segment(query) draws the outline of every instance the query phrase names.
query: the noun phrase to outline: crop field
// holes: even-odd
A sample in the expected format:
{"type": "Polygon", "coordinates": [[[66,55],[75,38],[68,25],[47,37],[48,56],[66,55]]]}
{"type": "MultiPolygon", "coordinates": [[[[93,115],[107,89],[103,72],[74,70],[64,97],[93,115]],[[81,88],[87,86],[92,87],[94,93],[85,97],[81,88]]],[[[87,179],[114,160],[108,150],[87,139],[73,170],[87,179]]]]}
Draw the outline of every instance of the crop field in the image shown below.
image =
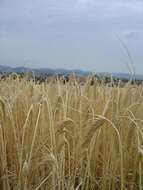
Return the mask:
{"type": "Polygon", "coordinates": [[[130,82],[121,87],[116,85],[106,85],[95,80],[92,86],[90,84],[91,80],[90,75],[83,86],[73,78],[72,80],[63,84],[61,80],[53,80],[39,84],[23,79],[19,80],[18,76],[14,81],[10,76],[5,80],[0,80],[0,190],[99,190],[143,190],[143,85],[131,85],[130,82]]]}

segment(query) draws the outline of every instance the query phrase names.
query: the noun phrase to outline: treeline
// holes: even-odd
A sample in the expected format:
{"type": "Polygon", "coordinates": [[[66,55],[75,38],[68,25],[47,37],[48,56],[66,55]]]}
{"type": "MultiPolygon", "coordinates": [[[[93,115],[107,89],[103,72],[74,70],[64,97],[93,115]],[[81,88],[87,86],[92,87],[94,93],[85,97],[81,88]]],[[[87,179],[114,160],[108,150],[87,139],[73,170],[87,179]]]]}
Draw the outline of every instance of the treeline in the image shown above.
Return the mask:
{"type": "Polygon", "coordinates": [[[112,86],[118,86],[122,87],[126,84],[128,83],[132,84],[141,85],[143,82],[143,80],[138,80],[133,78],[126,79],[128,78],[122,78],[107,76],[100,76],[95,74],[93,75],[80,75],[80,76],[73,73],[71,74],[43,74],[43,73],[35,75],[32,71],[28,71],[30,72],[20,73],[4,73],[0,72],[0,80],[5,80],[10,77],[15,80],[15,79],[19,78],[20,80],[23,79],[27,80],[28,81],[33,81],[38,84],[39,84],[52,81],[53,82],[58,80],[62,83],[65,84],[69,82],[73,82],[74,83],[75,81],[83,85],[86,83],[88,77],[90,80],[90,85],[94,85],[95,83],[96,82],[107,85],[112,86]]]}

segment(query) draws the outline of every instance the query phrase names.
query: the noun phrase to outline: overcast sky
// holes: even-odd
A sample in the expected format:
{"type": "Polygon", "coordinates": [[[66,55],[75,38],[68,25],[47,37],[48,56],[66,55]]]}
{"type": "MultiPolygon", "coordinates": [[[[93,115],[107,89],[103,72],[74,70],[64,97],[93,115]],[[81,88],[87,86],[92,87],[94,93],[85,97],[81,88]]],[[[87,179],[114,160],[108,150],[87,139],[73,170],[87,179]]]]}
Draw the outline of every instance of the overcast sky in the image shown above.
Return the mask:
{"type": "Polygon", "coordinates": [[[143,0],[0,0],[0,65],[22,66],[33,67],[42,67],[89,70],[96,72],[128,72],[126,65],[129,61],[127,54],[116,36],[117,34],[122,39],[128,48],[132,56],[137,73],[143,74],[143,0]]]}

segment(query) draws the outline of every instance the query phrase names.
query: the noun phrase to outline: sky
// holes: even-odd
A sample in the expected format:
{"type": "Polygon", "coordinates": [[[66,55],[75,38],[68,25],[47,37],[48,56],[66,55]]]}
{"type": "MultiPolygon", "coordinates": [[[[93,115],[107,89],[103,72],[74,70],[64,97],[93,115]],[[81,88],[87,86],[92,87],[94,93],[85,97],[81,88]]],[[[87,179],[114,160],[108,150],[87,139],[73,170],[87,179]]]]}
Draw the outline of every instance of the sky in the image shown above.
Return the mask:
{"type": "Polygon", "coordinates": [[[143,0],[0,0],[0,65],[36,67],[35,68],[41,67],[52,68],[77,69],[86,70],[96,72],[129,72],[127,64],[131,65],[130,60],[125,49],[117,36],[121,39],[128,49],[132,58],[136,73],[143,74],[143,4],[143,0]]]}

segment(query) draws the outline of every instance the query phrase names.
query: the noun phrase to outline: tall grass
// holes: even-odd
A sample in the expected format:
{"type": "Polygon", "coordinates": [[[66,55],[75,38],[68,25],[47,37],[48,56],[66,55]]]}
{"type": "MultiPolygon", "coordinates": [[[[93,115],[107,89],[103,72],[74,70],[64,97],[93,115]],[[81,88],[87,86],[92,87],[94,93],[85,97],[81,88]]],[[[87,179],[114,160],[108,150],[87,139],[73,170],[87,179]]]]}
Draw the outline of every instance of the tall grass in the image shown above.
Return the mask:
{"type": "Polygon", "coordinates": [[[90,86],[90,76],[84,85],[80,85],[74,78],[64,85],[60,80],[44,83],[39,85],[25,80],[13,80],[9,78],[5,81],[0,81],[0,189],[5,190],[63,190],[94,190],[98,189],[105,190],[143,189],[143,93],[143,85],[139,86],[127,84],[122,88],[118,86],[109,87],[103,83],[98,83],[95,79],[94,85],[90,86]]]}

